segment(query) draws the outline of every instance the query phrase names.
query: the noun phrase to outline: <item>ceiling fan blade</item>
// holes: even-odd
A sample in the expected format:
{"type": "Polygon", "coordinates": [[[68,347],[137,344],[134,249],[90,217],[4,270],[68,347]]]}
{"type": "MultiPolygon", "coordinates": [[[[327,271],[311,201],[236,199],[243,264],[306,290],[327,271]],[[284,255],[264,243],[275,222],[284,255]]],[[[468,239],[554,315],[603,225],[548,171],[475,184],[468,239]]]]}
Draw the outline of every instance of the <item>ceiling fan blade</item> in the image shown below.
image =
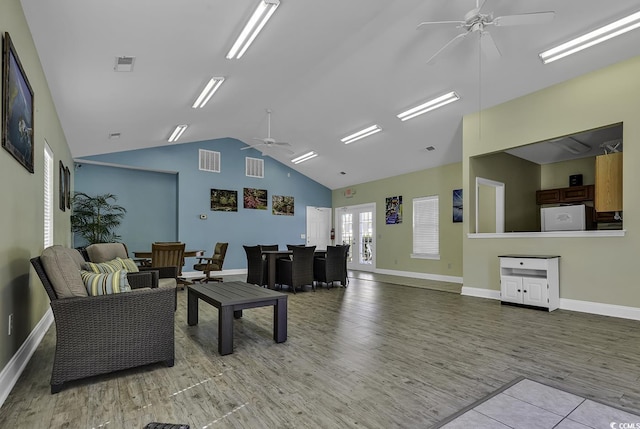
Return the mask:
{"type": "Polygon", "coordinates": [[[452,39],[448,42],[433,55],[427,60],[427,64],[433,63],[434,59],[444,51],[452,47],[458,43],[465,37],[470,33],[468,32],[464,33],[459,34],[452,39]]]}
{"type": "Polygon", "coordinates": [[[490,60],[496,60],[500,58],[501,54],[491,35],[488,31],[482,31],[480,35],[480,46],[481,50],[486,57],[490,60]]]}
{"type": "Polygon", "coordinates": [[[275,145],[287,146],[290,147],[291,145],[287,142],[274,142],[275,145]]]}
{"type": "Polygon", "coordinates": [[[422,29],[427,26],[429,25],[450,24],[458,24],[460,25],[465,24],[465,21],[433,21],[429,22],[422,22],[418,25],[416,29],[422,29]]]}
{"type": "Polygon", "coordinates": [[[553,20],[555,16],[555,12],[551,11],[546,11],[544,12],[538,12],[522,14],[501,16],[494,18],[492,23],[496,26],[509,26],[524,25],[539,24],[549,22],[553,20]]]}

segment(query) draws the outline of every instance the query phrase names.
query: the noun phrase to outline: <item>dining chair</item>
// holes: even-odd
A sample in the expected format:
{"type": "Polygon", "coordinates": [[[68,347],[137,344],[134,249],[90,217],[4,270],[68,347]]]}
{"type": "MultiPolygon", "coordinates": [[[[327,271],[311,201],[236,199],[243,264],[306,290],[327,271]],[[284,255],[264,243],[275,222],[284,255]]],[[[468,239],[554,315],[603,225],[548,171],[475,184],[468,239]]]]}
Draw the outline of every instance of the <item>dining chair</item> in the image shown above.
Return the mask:
{"type": "Polygon", "coordinates": [[[228,246],[228,243],[224,242],[218,242],[215,246],[213,256],[211,257],[198,257],[198,262],[194,266],[194,270],[201,271],[205,274],[205,277],[193,280],[207,283],[211,280],[219,282],[223,281],[223,277],[211,277],[210,274],[213,271],[221,271],[222,269],[228,246]]]}
{"type": "Polygon", "coordinates": [[[341,282],[346,287],[345,274],[345,261],[346,259],[345,246],[327,246],[326,255],[314,258],[314,281],[325,284],[329,287],[334,285],[332,284],[337,281],[341,282]]]}
{"type": "Polygon", "coordinates": [[[153,242],[152,247],[151,268],[173,267],[174,269],[176,283],[184,288],[184,283],[179,281],[179,277],[181,273],[181,269],[184,262],[184,257],[185,243],[159,243],[153,242]]]}
{"type": "Polygon", "coordinates": [[[252,284],[263,286],[267,285],[267,264],[262,252],[262,246],[258,245],[252,246],[243,245],[247,259],[247,277],[246,282],[252,284]]]}
{"type": "Polygon", "coordinates": [[[277,283],[281,285],[288,285],[296,294],[296,288],[311,284],[313,292],[315,289],[313,271],[313,259],[316,246],[292,246],[290,250],[292,251],[291,259],[277,259],[277,283]]]}

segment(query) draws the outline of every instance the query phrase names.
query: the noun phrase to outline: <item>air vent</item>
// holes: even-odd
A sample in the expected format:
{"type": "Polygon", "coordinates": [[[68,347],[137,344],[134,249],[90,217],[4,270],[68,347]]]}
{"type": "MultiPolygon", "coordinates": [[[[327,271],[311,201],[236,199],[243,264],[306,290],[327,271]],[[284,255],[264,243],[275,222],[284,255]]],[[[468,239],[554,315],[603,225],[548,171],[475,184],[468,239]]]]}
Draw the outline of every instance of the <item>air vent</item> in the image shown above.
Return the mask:
{"type": "Polygon", "coordinates": [[[434,151],[435,149],[435,147],[431,146],[429,146],[425,148],[427,151],[434,151]]]}
{"type": "Polygon", "coordinates": [[[121,133],[117,132],[113,132],[115,133],[110,133],[108,137],[110,139],[119,139],[121,137],[121,133]]]}
{"type": "Polygon", "coordinates": [[[246,176],[249,177],[264,178],[264,159],[246,157],[246,176]]]}
{"type": "Polygon", "coordinates": [[[200,149],[199,152],[199,170],[217,173],[221,172],[220,171],[220,152],[211,151],[200,149]]]}
{"type": "Polygon", "coordinates": [[[134,62],[136,57],[132,57],[122,56],[120,57],[116,57],[114,69],[114,71],[119,72],[131,72],[133,69],[134,62]]]}

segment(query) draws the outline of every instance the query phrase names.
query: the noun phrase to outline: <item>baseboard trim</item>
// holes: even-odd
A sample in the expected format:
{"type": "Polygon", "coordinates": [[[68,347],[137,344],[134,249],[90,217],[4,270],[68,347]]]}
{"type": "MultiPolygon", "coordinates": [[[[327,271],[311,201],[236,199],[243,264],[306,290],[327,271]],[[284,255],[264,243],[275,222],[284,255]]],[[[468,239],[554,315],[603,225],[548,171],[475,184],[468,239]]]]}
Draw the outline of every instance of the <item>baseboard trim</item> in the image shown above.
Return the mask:
{"type": "Polygon", "coordinates": [[[28,363],[31,357],[35,351],[54,320],[52,310],[49,308],[24,342],[0,373],[0,406],[1,408],[28,363]]]}
{"type": "Polygon", "coordinates": [[[375,269],[374,272],[380,274],[390,275],[404,277],[415,278],[429,280],[433,280],[454,283],[463,284],[463,278],[461,277],[441,275],[436,274],[424,273],[402,271],[383,269],[375,269]]]}
{"type": "Polygon", "coordinates": [[[463,286],[461,291],[461,295],[491,299],[500,300],[500,291],[485,289],[479,288],[467,287],[463,286]]]}
{"type": "Polygon", "coordinates": [[[561,309],[580,312],[588,313],[605,316],[636,320],[640,320],[640,308],[616,305],[592,302],[561,298],[559,304],[561,309]]]}
{"type": "MultiPolygon", "coordinates": [[[[569,299],[564,298],[560,298],[559,303],[559,309],[587,313],[592,314],[640,321],[640,308],[593,302],[569,299]]],[[[466,287],[462,287],[461,295],[500,300],[500,291],[478,288],[466,287]]]]}

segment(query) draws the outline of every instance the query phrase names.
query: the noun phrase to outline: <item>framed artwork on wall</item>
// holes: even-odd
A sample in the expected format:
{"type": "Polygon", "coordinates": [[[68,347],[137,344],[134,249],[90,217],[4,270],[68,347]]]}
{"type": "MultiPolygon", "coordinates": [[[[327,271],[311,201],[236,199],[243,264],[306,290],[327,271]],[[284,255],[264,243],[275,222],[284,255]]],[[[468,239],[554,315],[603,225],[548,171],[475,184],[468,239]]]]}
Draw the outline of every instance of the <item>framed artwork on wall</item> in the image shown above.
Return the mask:
{"type": "Polygon", "coordinates": [[[62,211],[66,211],[66,197],[67,193],[66,188],[66,170],[64,165],[62,161],[59,161],[59,207],[62,211]]]}
{"type": "Polygon", "coordinates": [[[462,189],[453,190],[452,197],[453,222],[456,223],[463,222],[463,198],[462,189]]]}
{"type": "Polygon", "coordinates": [[[216,211],[237,212],[237,198],[238,192],[234,190],[211,189],[210,196],[211,211],[216,211]]]}
{"type": "Polygon", "coordinates": [[[70,176],[71,178],[70,170],[66,165],[65,167],[65,174],[64,178],[65,178],[64,184],[65,188],[65,199],[66,207],[67,209],[71,209],[71,204],[70,183],[70,176]]]}
{"type": "Polygon", "coordinates": [[[272,198],[272,214],[275,215],[294,216],[294,196],[278,196],[274,195],[272,198]]]}
{"type": "Polygon", "coordinates": [[[33,115],[34,110],[33,101],[33,92],[10,38],[9,33],[5,31],[3,45],[2,68],[2,146],[31,173],[34,173],[33,115]]]}
{"type": "Polygon", "coordinates": [[[398,224],[402,223],[402,196],[395,196],[393,197],[387,197],[386,202],[385,223],[388,225],[394,224],[398,224]]]}
{"type": "Polygon", "coordinates": [[[254,188],[244,188],[243,193],[244,209],[250,209],[267,210],[267,190],[258,189],[254,188]]]}

